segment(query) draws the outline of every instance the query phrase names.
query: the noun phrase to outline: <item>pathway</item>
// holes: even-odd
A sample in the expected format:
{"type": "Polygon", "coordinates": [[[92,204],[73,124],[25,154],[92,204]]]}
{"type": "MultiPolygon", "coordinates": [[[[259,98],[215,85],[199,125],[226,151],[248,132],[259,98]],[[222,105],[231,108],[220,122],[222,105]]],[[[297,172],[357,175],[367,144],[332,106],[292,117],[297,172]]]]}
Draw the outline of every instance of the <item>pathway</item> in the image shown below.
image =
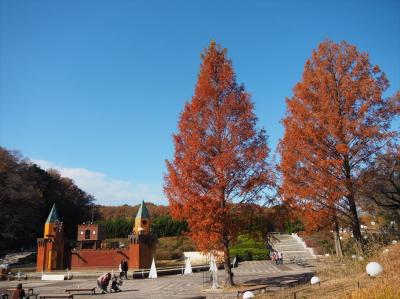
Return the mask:
{"type": "MultiPolygon", "coordinates": [[[[152,298],[156,299],[160,298],[175,299],[202,295],[210,299],[225,298],[236,298],[236,292],[208,291],[202,291],[210,287],[209,272],[199,272],[191,275],[178,275],[162,276],[156,279],[137,279],[125,281],[122,288],[124,292],[101,295],[97,295],[105,299],[111,298],[116,299],[128,298],[147,299],[152,298]]],[[[238,268],[233,268],[235,282],[240,284],[245,283],[267,283],[273,285],[279,285],[279,281],[294,277],[307,281],[312,274],[311,270],[290,264],[280,265],[275,265],[269,261],[254,261],[240,263],[238,268]]],[[[66,288],[73,288],[77,287],[84,288],[92,287],[96,286],[96,282],[91,279],[74,279],[69,281],[49,282],[29,280],[23,283],[24,287],[31,287],[35,288],[35,293],[63,293],[66,288]]],[[[13,281],[0,281],[0,289],[3,289],[15,286],[17,282],[13,281]]],[[[223,284],[224,276],[224,270],[217,271],[220,284],[223,284]]],[[[77,299],[82,298],[88,299],[91,296],[79,294],[73,297],[77,299]]]]}

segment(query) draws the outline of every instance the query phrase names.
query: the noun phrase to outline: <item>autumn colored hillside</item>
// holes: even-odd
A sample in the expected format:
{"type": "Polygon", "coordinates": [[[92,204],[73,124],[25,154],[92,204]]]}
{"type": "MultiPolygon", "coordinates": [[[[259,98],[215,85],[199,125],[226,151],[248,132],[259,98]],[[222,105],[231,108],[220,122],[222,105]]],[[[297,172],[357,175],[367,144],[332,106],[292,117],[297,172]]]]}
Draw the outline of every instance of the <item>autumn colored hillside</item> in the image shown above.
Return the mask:
{"type": "MultiPolygon", "coordinates": [[[[121,206],[96,206],[96,212],[98,219],[95,220],[104,220],[124,218],[135,218],[137,212],[139,207],[139,204],[132,206],[126,204],[121,206]]],[[[146,205],[149,211],[150,215],[154,218],[170,214],[169,213],[169,207],[162,205],[156,205],[150,202],[146,202],[146,205]]]]}

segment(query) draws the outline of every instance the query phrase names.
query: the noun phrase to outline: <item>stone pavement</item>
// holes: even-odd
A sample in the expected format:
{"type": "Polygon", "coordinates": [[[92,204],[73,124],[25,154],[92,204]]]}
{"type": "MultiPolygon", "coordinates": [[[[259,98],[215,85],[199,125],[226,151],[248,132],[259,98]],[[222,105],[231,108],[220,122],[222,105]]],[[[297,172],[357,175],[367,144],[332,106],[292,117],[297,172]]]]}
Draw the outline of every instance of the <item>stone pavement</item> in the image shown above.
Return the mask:
{"type": "MultiPolygon", "coordinates": [[[[112,299],[133,298],[144,299],[157,298],[178,299],[189,298],[195,296],[205,296],[210,299],[213,298],[236,298],[236,291],[226,292],[222,292],[222,290],[210,291],[207,290],[211,285],[209,272],[198,272],[191,275],[179,275],[161,276],[156,279],[135,279],[125,280],[121,288],[124,292],[101,295],[99,294],[94,297],[105,299],[112,299]]],[[[273,286],[279,285],[280,281],[294,277],[308,281],[312,274],[310,269],[300,267],[292,264],[276,265],[269,261],[253,261],[240,263],[238,268],[233,269],[235,283],[240,284],[246,283],[253,284],[267,283],[273,286]]],[[[96,279],[78,279],[67,281],[59,281],[55,282],[30,280],[26,281],[22,281],[24,288],[33,287],[36,293],[64,293],[65,288],[87,288],[96,286],[96,279]]],[[[0,281],[0,290],[16,286],[18,282],[14,281],[0,281]]],[[[89,299],[91,295],[83,293],[78,293],[73,297],[77,299],[82,298],[89,299]]],[[[218,277],[219,281],[222,286],[224,279],[224,270],[218,270],[218,277]]],[[[99,293],[98,288],[95,292],[99,293]]]]}

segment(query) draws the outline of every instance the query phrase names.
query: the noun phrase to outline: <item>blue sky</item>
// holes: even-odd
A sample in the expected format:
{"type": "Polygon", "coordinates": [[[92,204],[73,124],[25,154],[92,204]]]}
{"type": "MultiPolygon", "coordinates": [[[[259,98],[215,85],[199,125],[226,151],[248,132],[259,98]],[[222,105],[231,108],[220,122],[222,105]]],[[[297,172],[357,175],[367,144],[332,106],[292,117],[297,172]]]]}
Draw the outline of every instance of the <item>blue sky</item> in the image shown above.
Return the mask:
{"type": "Polygon", "coordinates": [[[300,78],[305,61],[320,42],[327,38],[337,41],[345,40],[370,54],[371,61],[385,71],[391,83],[387,96],[400,89],[400,1],[176,1],[90,0],[82,1],[0,0],[0,145],[9,149],[15,149],[46,168],[51,167],[72,178],[83,189],[95,195],[101,204],[136,204],[143,200],[166,204],[162,190],[165,161],[173,156],[172,134],[176,131],[178,119],[185,102],[191,99],[199,70],[201,52],[213,39],[227,49],[238,77],[252,95],[260,125],[267,130],[273,152],[283,131],[280,121],[285,112],[285,97],[290,96],[294,85],[300,78]]]}

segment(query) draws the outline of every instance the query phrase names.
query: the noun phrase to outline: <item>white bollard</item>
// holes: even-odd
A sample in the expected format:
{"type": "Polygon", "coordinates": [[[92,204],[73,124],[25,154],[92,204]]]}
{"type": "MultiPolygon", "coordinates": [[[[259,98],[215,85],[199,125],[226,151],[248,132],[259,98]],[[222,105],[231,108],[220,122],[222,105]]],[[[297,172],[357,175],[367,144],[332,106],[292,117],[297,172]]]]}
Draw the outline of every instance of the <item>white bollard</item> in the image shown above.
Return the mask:
{"type": "Polygon", "coordinates": [[[320,278],[317,276],[313,276],[310,281],[310,282],[312,285],[320,283],[320,278]]]}
{"type": "Polygon", "coordinates": [[[373,277],[377,276],[383,272],[383,268],[382,267],[379,263],[375,262],[369,262],[366,267],[366,271],[369,276],[373,277]]]}
{"type": "Polygon", "coordinates": [[[250,292],[251,291],[246,291],[243,295],[243,299],[248,299],[253,298],[255,297],[254,293],[250,292]]]}

